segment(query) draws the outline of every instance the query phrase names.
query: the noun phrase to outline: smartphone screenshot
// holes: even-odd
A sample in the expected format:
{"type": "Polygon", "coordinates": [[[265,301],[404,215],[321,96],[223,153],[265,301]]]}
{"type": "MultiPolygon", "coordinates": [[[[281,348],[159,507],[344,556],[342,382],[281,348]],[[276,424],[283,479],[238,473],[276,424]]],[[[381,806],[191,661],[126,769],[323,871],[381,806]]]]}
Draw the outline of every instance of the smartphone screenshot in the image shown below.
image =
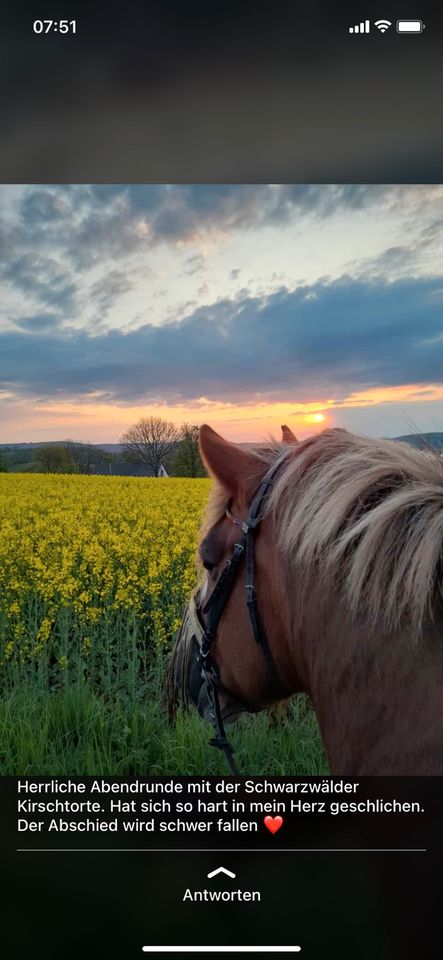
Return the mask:
{"type": "Polygon", "coordinates": [[[431,960],[441,956],[443,717],[443,17],[427,5],[390,3],[382,8],[242,0],[235,2],[129,2],[125,5],[20,3],[4,10],[0,48],[0,798],[2,951],[7,960],[112,960],[300,956],[301,960],[431,960]]]}

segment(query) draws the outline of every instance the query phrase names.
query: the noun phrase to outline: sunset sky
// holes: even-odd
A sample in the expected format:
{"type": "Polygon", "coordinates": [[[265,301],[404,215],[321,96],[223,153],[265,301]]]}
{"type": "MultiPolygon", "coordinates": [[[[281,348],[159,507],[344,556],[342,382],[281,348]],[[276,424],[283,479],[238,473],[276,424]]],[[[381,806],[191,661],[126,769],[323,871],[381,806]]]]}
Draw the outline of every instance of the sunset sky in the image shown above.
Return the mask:
{"type": "Polygon", "coordinates": [[[279,433],[280,423],[287,423],[301,438],[332,424],[375,436],[443,430],[443,186],[205,186],[0,186],[2,226],[0,245],[0,443],[71,438],[96,442],[118,442],[123,431],[141,416],[155,414],[175,422],[208,423],[231,440],[250,441],[279,433]]]}

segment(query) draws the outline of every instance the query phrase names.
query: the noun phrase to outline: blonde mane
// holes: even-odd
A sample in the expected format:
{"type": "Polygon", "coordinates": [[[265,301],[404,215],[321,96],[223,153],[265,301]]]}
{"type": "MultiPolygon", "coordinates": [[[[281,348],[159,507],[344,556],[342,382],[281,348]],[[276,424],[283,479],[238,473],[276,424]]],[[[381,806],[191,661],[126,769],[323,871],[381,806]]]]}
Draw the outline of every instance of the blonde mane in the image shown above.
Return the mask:
{"type": "MultiPolygon", "coordinates": [[[[422,451],[399,441],[367,438],[334,428],[289,448],[287,462],[272,491],[266,511],[271,512],[276,526],[279,545],[288,562],[290,572],[297,570],[297,581],[303,589],[314,570],[322,579],[326,596],[338,588],[348,605],[351,615],[393,631],[402,624],[419,633],[426,619],[432,616],[443,595],[443,461],[435,451],[422,451]]],[[[264,451],[261,459],[269,460],[264,451]]]]}

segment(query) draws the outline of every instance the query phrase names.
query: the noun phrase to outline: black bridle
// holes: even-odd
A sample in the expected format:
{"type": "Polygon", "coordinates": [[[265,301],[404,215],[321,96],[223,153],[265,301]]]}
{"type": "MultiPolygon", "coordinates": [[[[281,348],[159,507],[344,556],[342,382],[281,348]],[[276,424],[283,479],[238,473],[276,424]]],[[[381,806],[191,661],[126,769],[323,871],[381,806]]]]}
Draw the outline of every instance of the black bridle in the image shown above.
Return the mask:
{"type": "Polygon", "coordinates": [[[225,512],[228,518],[242,530],[241,538],[235,543],[229,558],[210,597],[201,612],[205,615],[206,619],[202,626],[202,638],[198,656],[198,662],[206,684],[211,707],[211,717],[215,730],[215,735],[210,741],[210,745],[220,749],[224,754],[231,774],[238,775],[239,771],[233,757],[233,748],[226,736],[219,700],[219,691],[223,689],[217,664],[211,654],[211,648],[216,638],[219,625],[224,609],[233,588],[239,567],[244,556],[246,560],[246,603],[255,641],[261,648],[267,664],[270,681],[275,685],[279,679],[277,670],[259,614],[254,583],[254,543],[255,535],[263,516],[263,508],[276,474],[288,453],[285,449],[267,471],[260,484],[251,502],[246,520],[243,521],[230,512],[229,503],[225,512]]]}

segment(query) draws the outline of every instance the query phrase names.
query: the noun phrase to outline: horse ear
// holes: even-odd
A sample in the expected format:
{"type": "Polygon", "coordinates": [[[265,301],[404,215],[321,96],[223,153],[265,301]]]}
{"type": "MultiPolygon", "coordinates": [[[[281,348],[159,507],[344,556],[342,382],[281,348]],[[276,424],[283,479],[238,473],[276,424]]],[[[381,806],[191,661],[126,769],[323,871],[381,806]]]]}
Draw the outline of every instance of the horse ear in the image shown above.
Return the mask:
{"type": "Polygon", "coordinates": [[[201,456],[210,474],[233,496],[247,492],[251,481],[257,473],[257,460],[254,455],[244,450],[238,445],[224,439],[205,423],[200,428],[199,443],[201,456]]]}
{"type": "Polygon", "coordinates": [[[287,425],[281,425],[282,435],[282,442],[288,444],[297,442],[297,438],[292,431],[287,425]]]}

